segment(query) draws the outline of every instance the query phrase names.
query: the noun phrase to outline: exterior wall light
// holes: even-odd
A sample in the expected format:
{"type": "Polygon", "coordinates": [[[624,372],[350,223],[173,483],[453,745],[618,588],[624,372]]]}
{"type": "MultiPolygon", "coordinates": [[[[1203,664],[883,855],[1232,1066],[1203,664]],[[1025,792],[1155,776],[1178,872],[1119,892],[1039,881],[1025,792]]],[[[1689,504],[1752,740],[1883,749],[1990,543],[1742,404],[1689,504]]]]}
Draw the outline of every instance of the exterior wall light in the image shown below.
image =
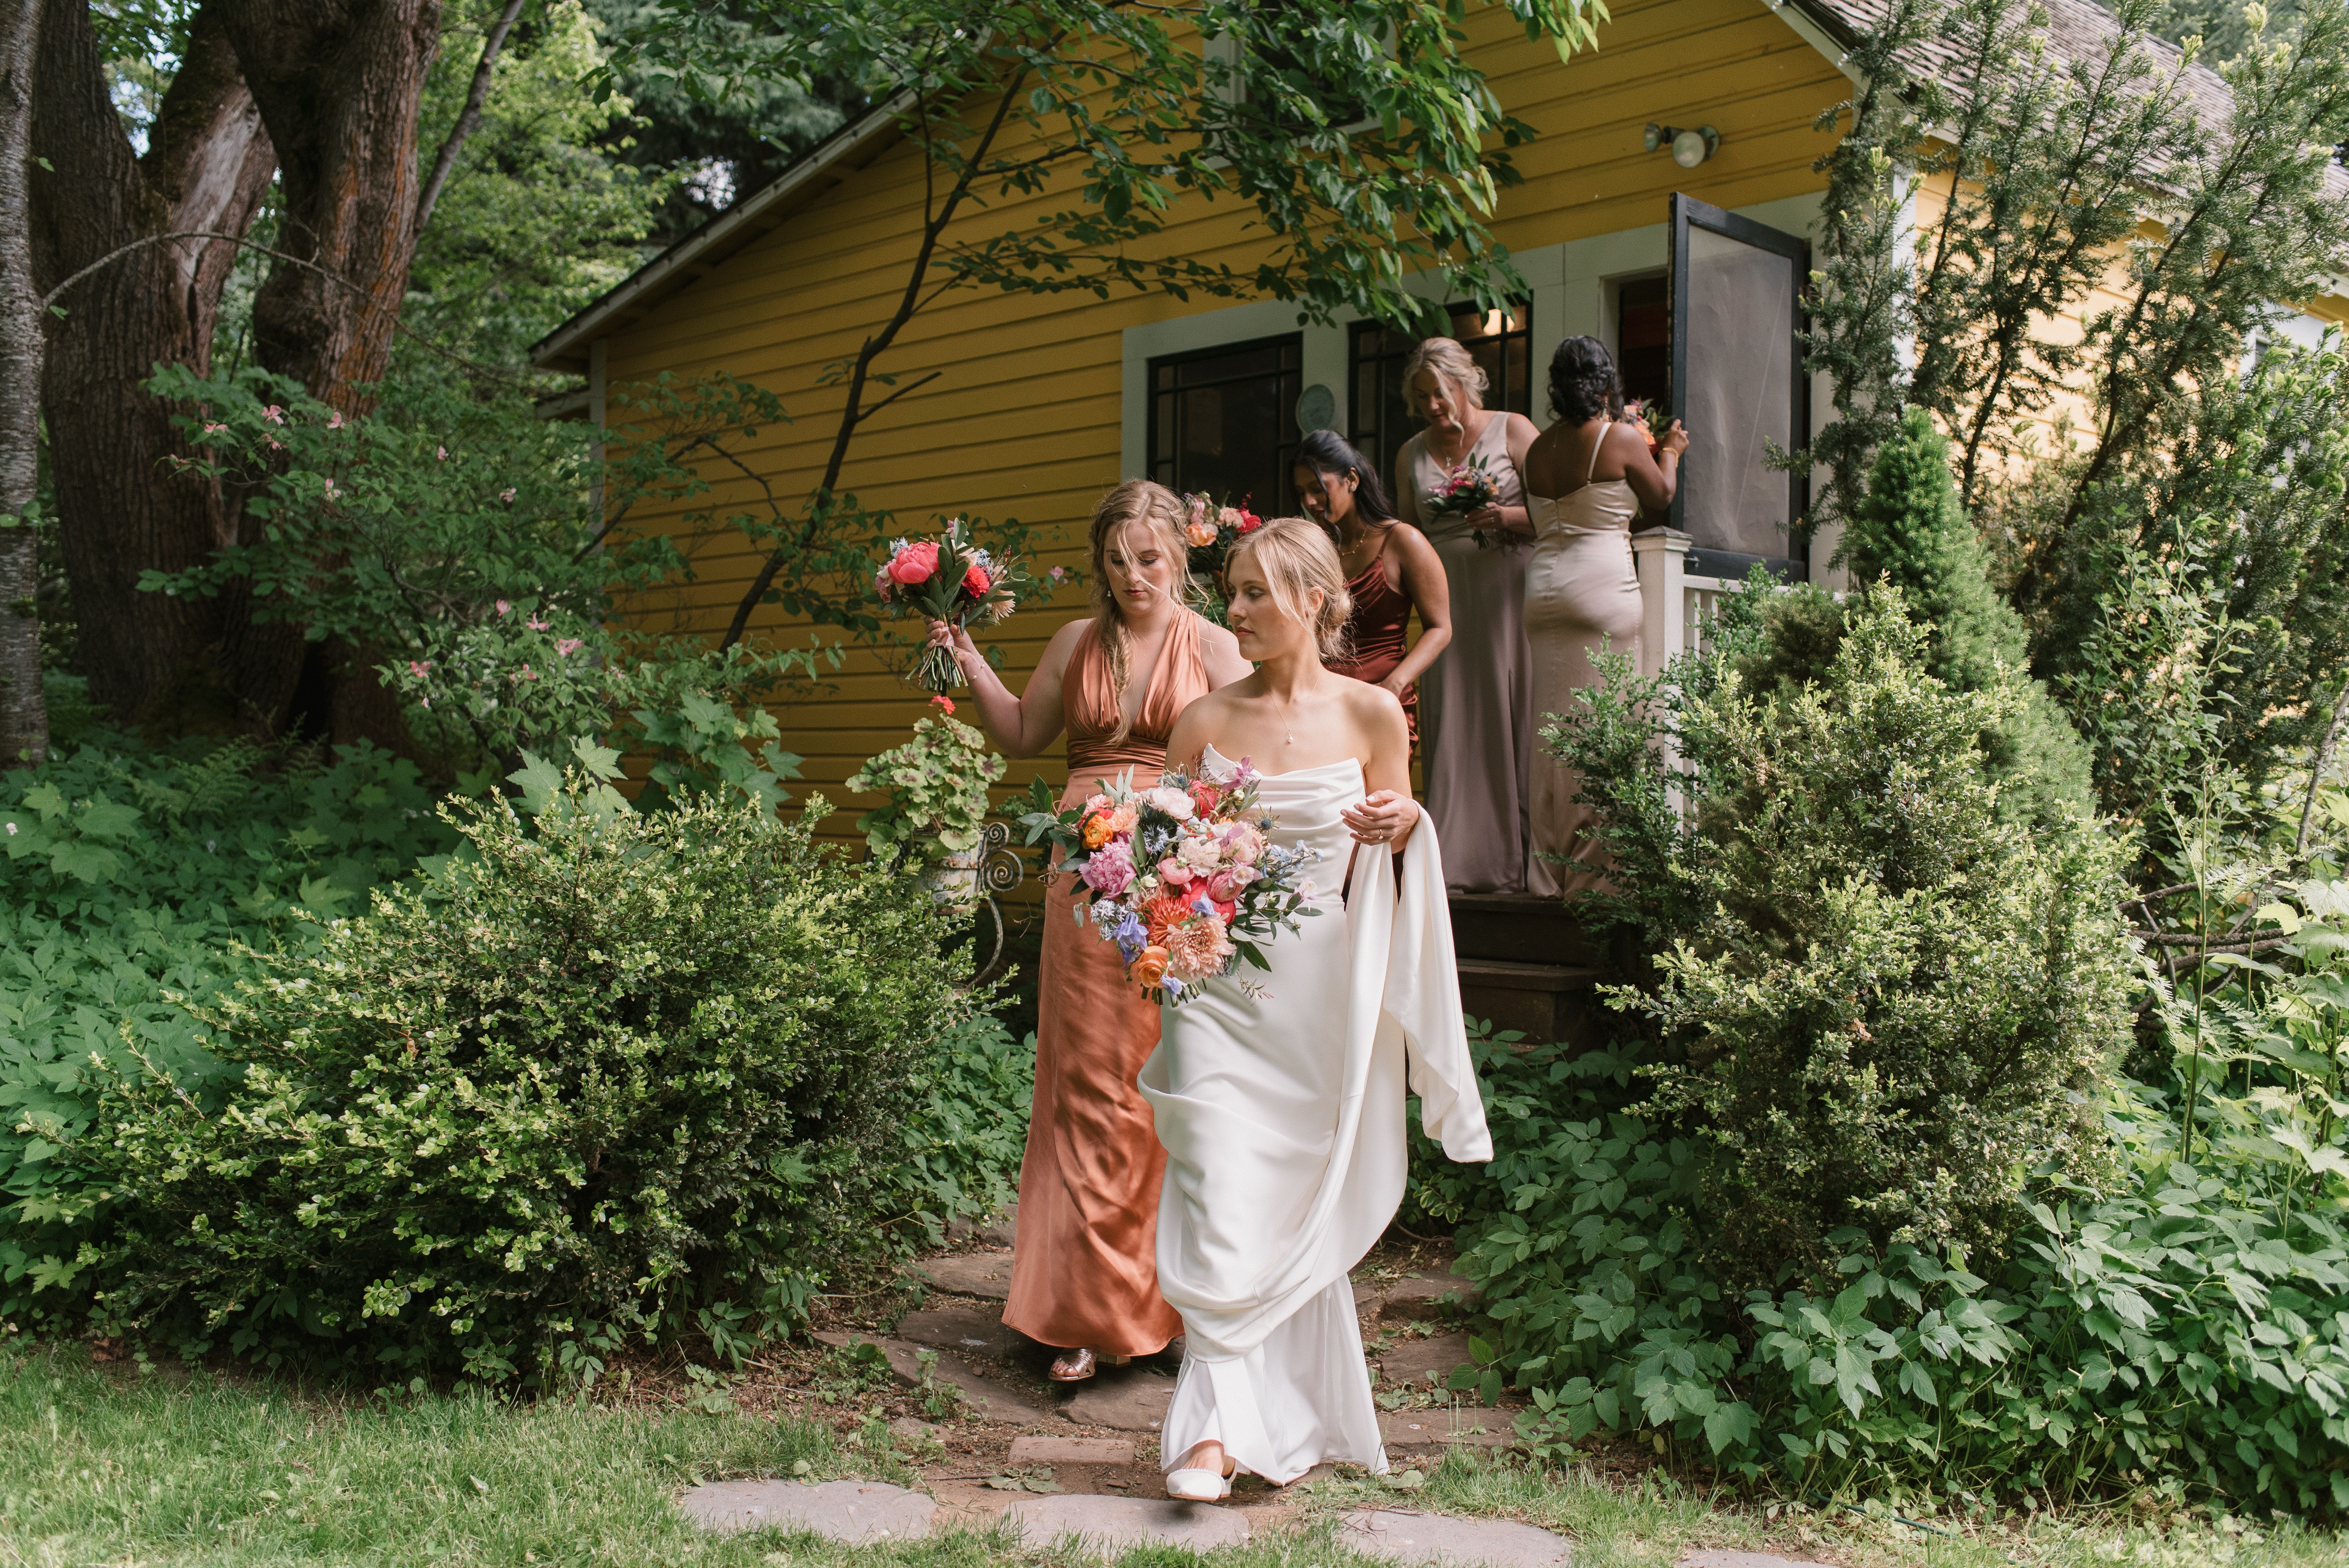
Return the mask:
{"type": "Polygon", "coordinates": [[[1709,125],[1692,129],[1681,129],[1651,122],[1644,127],[1643,139],[1646,150],[1652,152],[1668,146],[1675,163],[1685,169],[1695,169],[1716,152],[1721,139],[1716,129],[1709,125]]]}

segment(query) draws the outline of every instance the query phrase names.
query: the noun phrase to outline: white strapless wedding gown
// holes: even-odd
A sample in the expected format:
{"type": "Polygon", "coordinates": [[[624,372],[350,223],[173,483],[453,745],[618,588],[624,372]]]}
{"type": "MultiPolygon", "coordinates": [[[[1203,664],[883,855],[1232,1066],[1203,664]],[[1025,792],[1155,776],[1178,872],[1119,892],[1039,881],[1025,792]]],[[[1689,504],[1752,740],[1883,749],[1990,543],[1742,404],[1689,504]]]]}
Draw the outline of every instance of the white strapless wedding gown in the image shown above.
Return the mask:
{"type": "MultiPolygon", "coordinates": [[[[1439,846],[1423,813],[1403,852],[1400,896],[1387,851],[1363,848],[1348,902],[1339,898],[1352,842],[1339,813],[1366,794],[1361,764],[1350,760],[1264,778],[1258,801],[1276,820],[1275,841],[1320,847],[1313,903],[1322,913],[1266,945],[1270,972],[1244,967],[1265,992],[1252,1000],[1227,978],[1163,1015],[1162,1041],[1139,1077],[1168,1157],[1156,1235],[1160,1292],[1183,1317],[1187,1349],[1162,1437],[1163,1465],[1170,1469],[1197,1442],[1217,1439],[1243,1469],[1284,1484],[1324,1460],[1386,1467],[1348,1274],[1391,1222],[1406,1187],[1405,1085],[1422,1097],[1423,1124],[1454,1161],[1487,1161],[1493,1153],[1464,1034],[1439,846]]],[[[1235,765],[1208,747],[1207,769],[1227,777],[1235,765]]]]}

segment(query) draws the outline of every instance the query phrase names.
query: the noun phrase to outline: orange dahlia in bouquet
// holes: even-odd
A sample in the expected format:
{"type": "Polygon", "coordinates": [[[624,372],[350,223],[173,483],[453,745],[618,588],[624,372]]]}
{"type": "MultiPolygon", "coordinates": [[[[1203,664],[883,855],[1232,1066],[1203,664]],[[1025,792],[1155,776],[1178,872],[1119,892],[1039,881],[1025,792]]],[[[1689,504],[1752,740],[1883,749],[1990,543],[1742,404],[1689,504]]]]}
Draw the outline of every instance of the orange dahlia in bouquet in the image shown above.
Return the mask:
{"type": "Polygon", "coordinates": [[[1260,949],[1280,931],[1319,913],[1309,905],[1313,886],[1304,874],[1319,851],[1273,842],[1274,819],[1257,807],[1259,776],[1244,761],[1232,779],[1216,780],[1170,769],[1154,787],[1134,789],[1130,770],[1076,807],[1062,811],[1040,779],[1031,787],[1031,810],[1021,817],[1030,845],[1048,839],[1065,853],[1060,870],[1071,874],[1076,918],[1118,946],[1131,982],[1147,996],[1174,1006],[1196,995],[1203,982],[1235,973],[1243,963],[1268,969],[1260,949]]]}
{"type": "MultiPolygon", "coordinates": [[[[890,541],[889,554],[874,576],[874,591],[894,618],[915,613],[961,629],[997,624],[1009,617],[1017,605],[1017,589],[1027,584],[1028,578],[1015,558],[998,562],[989,552],[963,538],[963,521],[954,518],[938,539],[890,541]]],[[[962,671],[950,647],[929,645],[905,678],[941,696],[962,683],[962,671]]]]}

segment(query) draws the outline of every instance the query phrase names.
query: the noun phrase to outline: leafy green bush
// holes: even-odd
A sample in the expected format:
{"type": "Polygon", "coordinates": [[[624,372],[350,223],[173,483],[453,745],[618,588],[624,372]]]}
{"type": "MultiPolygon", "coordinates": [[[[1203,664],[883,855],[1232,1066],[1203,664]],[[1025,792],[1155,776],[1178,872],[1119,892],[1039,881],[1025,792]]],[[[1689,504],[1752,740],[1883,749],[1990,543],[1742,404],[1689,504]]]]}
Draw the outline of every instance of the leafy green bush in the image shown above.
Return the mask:
{"type": "Polygon", "coordinates": [[[367,892],[458,842],[432,810],[433,798],[411,764],[361,745],[322,765],[302,751],[266,753],[248,743],[150,750],[116,735],[54,757],[42,769],[0,773],[0,1315],[37,1318],[69,1303],[75,1276],[80,1243],[98,1206],[96,1185],[74,1149],[96,1112],[101,1078],[92,1058],[127,1071],[139,1050],[195,1092],[207,1092],[225,1073],[172,995],[206,997],[253,966],[245,950],[312,945],[321,919],[363,907],[367,892]]]}
{"type": "Polygon", "coordinates": [[[1834,1266],[1833,1233],[1857,1227],[1877,1243],[1994,1245],[2032,1164],[2095,1158],[2082,1099],[2127,1042],[2132,959],[2117,921],[2119,849],[2069,811],[2034,829],[2005,819],[1981,745],[2020,701],[2013,689],[1956,693],[1925,672],[1925,635],[1888,590],[1856,610],[1823,684],[1750,696],[1722,651],[1711,676],[1669,690],[1622,673],[1547,734],[1604,812],[1619,868],[1614,897],[1667,939],[1652,985],[1612,987],[1612,1003],[1646,1017],[1667,1055],[1645,1067],[1642,1114],[1702,1140],[1701,1202],[1740,1220],[1702,1238],[1710,1266],[1740,1289],[1834,1266]],[[1653,737],[1661,724],[1689,771],[1679,774],[1653,737]]]}
{"type": "Polygon", "coordinates": [[[1019,1042],[996,1016],[975,1012],[945,1033],[920,1079],[921,1102],[905,1128],[903,1177],[920,1206],[920,1218],[936,1232],[953,1218],[978,1218],[1001,1212],[1013,1201],[1024,1152],[1034,1086],[1036,1037],[1019,1042]]]}
{"type": "Polygon", "coordinates": [[[641,817],[604,786],[575,776],[558,789],[525,786],[535,829],[501,805],[444,808],[469,847],[377,899],[373,917],[328,925],[316,951],[269,954],[259,977],[196,1007],[213,1053],[243,1072],[210,1099],[173,1083],[159,1061],[117,1079],[78,1155],[130,1202],[92,1263],[102,1325],[252,1354],[339,1348],[399,1367],[458,1367],[484,1380],[581,1372],[625,1336],[661,1337],[699,1326],[723,1346],[801,1316],[809,1292],[843,1263],[907,1243],[899,1148],[934,1041],[968,1012],[940,913],[914,882],[823,853],[805,821],[785,824],[754,804],[688,801],[641,817]]]}
{"type": "Polygon", "coordinates": [[[1005,760],[989,750],[981,732],[942,713],[916,720],[913,739],[869,759],[843,786],[852,791],[883,794],[885,802],[858,818],[873,858],[889,862],[933,861],[978,850],[988,809],[988,786],[1003,775],[1005,760]]]}

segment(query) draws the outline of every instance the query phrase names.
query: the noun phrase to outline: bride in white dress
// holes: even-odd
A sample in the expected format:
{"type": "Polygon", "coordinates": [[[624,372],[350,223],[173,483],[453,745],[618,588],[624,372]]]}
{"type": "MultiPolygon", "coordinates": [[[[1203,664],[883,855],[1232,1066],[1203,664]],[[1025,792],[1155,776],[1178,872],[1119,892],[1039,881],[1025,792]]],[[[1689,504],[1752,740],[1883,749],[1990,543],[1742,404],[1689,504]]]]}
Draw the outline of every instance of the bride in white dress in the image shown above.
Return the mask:
{"type": "Polygon", "coordinates": [[[1439,847],[1410,790],[1409,735],[1394,695],[1322,667],[1348,615],[1341,566],[1324,532],[1308,521],[1284,518],[1247,537],[1228,561],[1229,624],[1256,674],[1192,702],[1170,734],[1167,756],[1227,777],[1245,762],[1263,774],[1259,803],[1276,817],[1276,841],[1319,848],[1313,903],[1319,913],[1266,946],[1270,973],[1246,968],[1165,1012],[1160,1044],[1139,1079],[1168,1156],[1156,1238],[1160,1291],[1184,1319],[1186,1352],[1162,1438],[1170,1495],[1206,1501],[1226,1494],[1237,1467],[1285,1485],[1324,1460],[1387,1469],[1348,1273],[1386,1230],[1406,1182],[1405,1085],[1422,1096],[1423,1124],[1454,1161],[1487,1161],[1492,1150],[1463,1026],[1439,847]]]}

